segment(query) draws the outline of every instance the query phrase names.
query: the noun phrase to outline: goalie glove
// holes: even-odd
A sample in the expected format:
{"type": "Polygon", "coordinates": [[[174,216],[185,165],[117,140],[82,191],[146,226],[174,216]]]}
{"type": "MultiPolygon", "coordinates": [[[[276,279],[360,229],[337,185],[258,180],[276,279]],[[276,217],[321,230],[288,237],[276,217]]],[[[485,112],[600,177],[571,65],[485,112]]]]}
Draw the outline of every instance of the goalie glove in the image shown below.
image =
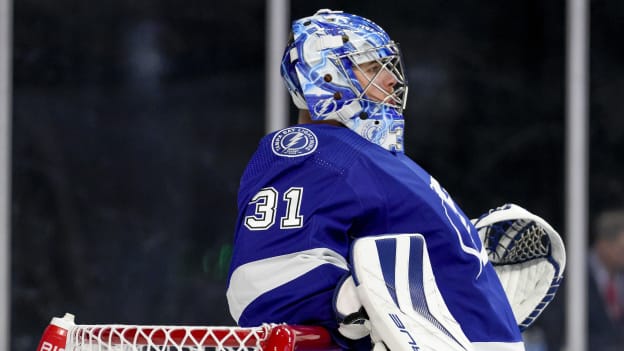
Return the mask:
{"type": "MultiPolygon", "coordinates": [[[[351,271],[342,278],[335,291],[333,302],[334,311],[338,319],[339,324],[338,331],[343,337],[352,340],[362,340],[369,335],[372,346],[372,351],[388,351],[381,338],[371,324],[369,317],[360,300],[354,280],[351,271]]],[[[356,345],[355,349],[360,349],[356,345]]],[[[348,346],[343,348],[352,348],[348,346]]]]}
{"type": "Polygon", "coordinates": [[[334,310],[338,319],[339,325],[338,332],[343,336],[352,340],[357,340],[365,337],[369,335],[371,331],[371,327],[365,310],[358,296],[353,278],[351,273],[347,273],[341,281],[335,291],[333,305],[334,303],[334,310]]]}
{"type": "Polygon", "coordinates": [[[489,260],[493,265],[501,282],[510,303],[520,330],[523,331],[531,325],[553,299],[563,277],[563,273],[565,269],[566,257],[563,241],[559,235],[545,220],[514,204],[507,204],[490,211],[477,219],[472,220],[487,251],[489,260]]]}

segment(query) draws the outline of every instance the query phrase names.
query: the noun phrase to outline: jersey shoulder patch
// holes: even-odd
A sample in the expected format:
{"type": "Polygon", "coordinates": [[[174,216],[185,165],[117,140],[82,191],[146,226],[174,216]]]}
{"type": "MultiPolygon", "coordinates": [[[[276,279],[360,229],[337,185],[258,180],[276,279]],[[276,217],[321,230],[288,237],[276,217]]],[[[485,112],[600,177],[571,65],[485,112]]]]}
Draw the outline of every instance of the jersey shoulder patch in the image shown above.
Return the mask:
{"type": "Polygon", "coordinates": [[[318,138],[310,129],[303,127],[295,126],[293,127],[285,128],[275,133],[271,141],[271,149],[275,155],[283,157],[298,157],[308,155],[312,153],[317,149],[318,143],[318,138]]]}

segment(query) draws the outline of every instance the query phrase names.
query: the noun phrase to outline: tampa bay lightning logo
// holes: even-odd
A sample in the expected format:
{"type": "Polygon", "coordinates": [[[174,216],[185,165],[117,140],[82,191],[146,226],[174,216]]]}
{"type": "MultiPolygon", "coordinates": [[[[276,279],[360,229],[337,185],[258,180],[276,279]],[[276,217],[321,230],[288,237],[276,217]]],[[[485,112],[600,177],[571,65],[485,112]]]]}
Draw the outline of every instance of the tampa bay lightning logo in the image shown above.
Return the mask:
{"type": "Polygon", "coordinates": [[[315,151],[318,144],[318,140],[315,134],[309,129],[301,127],[289,127],[278,132],[273,136],[271,144],[273,153],[279,156],[288,157],[297,157],[307,155],[315,151]]]}
{"type": "Polygon", "coordinates": [[[314,106],[314,110],[317,116],[323,117],[332,112],[336,111],[338,107],[338,105],[334,98],[326,98],[328,99],[323,99],[318,101],[316,105],[314,106]]]}

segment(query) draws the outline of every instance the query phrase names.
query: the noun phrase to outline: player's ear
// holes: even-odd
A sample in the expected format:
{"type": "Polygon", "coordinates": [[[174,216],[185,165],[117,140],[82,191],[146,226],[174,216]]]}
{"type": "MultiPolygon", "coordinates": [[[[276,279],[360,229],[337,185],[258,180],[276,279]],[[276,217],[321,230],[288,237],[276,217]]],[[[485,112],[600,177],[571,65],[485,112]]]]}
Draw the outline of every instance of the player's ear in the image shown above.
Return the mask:
{"type": "Polygon", "coordinates": [[[312,122],[311,116],[308,110],[300,109],[299,111],[298,118],[298,122],[299,124],[310,123],[312,122]]]}

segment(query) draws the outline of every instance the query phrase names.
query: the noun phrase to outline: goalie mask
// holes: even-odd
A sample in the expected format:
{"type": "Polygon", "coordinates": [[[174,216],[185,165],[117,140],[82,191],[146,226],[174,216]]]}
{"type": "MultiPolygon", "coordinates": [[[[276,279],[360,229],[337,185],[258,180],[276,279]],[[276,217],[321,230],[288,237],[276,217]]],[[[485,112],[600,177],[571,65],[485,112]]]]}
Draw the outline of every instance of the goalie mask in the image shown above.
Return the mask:
{"type": "Polygon", "coordinates": [[[384,30],[374,23],[364,18],[339,11],[320,10],[315,15],[297,20],[292,24],[292,35],[283,57],[281,67],[281,74],[286,83],[294,103],[298,108],[308,110],[313,120],[337,120],[366,139],[391,151],[403,152],[403,137],[404,121],[402,113],[406,106],[407,84],[402,68],[401,57],[398,45],[392,41],[384,30]],[[366,84],[361,84],[358,76],[367,78],[366,84]]]}

